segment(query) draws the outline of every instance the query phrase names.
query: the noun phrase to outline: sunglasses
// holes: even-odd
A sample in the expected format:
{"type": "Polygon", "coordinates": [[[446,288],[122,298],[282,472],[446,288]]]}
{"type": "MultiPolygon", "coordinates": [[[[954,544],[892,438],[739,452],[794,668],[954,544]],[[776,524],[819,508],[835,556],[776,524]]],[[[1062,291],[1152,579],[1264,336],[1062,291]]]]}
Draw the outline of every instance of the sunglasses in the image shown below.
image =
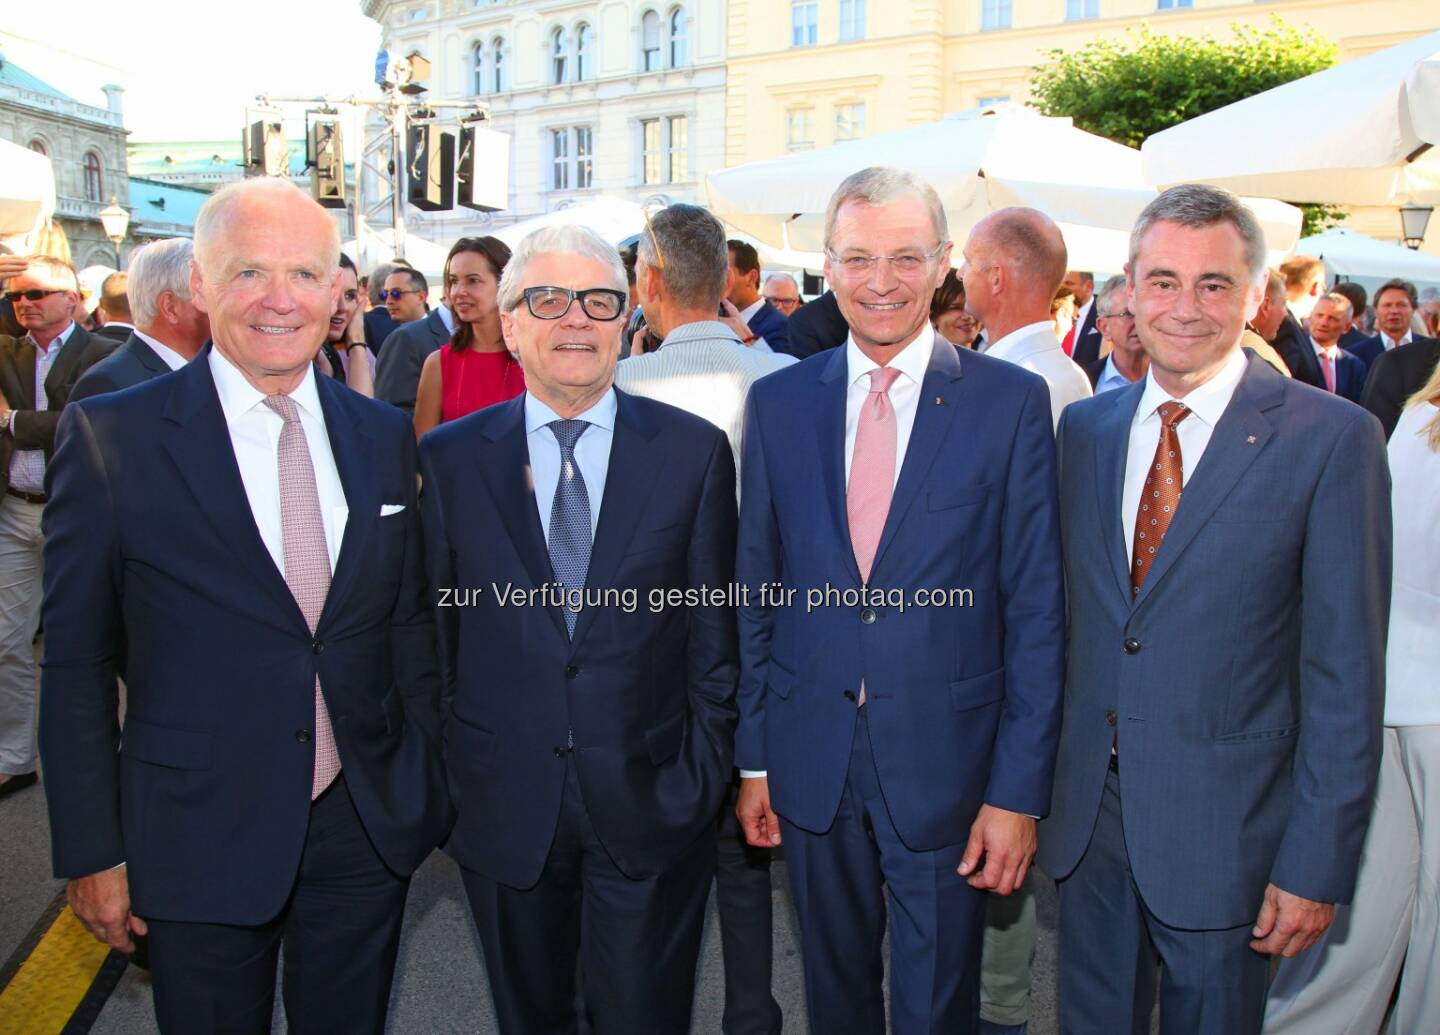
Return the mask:
{"type": "Polygon", "coordinates": [[[420,293],[420,289],[397,289],[383,290],[379,293],[382,299],[388,299],[397,301],[401,299],[404,295],[412,293],[420,293]]]}
{"type": "Polygon", "coordinates": [[[625,294],[617,290],[602,288],[583,289],[578,291],[554,286],[536,286],[524,289],[523,296],[530,313],[537,319],[554,320],[562,318],[570,309],[574,301],[578,299],[585,314],[593,320],[602,321],[613,321],[623,314],[625,303],[625,294]]]}
{"type": "Polygon", "coordinates": [[[54,294],[64,293],[64,289],[53,289],[49,290],[39,289],[5,291],[4,296],[12,304],[22,299],[34,302],[54,294]]]}

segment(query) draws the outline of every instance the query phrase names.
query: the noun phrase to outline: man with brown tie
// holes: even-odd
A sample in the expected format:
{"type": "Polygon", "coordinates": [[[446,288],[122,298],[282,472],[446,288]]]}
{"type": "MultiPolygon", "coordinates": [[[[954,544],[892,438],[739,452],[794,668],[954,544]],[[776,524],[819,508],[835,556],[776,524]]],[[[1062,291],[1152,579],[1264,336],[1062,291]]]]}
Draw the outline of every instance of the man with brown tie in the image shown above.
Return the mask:
{"type": "Polygon", "coordinates": [[[41,726],[56,875],[66,879],[73,912],[101,941],[124,951],[147,929],[157,1017],[161,1032],[269,1033],[277,959],[284,944],[284,1004],[292,1032],[382,1032],[410,874],[442,838],[451,819],[438,748],[439,678],[419,540],[414,433],[403,415],[314,374],[311,361],[334,309],[339,245],[334,223],[317,204],[284,180],[253,179],[225,188],[205,202],[195,224],[191,298],[209,315],[214,345],[183,368],[122,392],[91,397],[69,408],[60,422],[45,519],[45,656],[41,726]],[[117,724],[116,675],[128,688],[123,735],[117,724]]]}

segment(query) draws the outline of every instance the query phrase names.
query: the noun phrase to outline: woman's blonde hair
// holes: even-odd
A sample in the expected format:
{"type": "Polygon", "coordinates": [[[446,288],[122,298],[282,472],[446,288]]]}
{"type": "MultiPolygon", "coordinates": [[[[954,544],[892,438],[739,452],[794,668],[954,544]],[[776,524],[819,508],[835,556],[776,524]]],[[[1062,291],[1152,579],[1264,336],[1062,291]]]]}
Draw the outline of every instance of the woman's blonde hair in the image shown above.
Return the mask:
{"type": "MultiPolygon", "coordinates": [[[[1437,364],[1426,383],[1406,401],[1406,408],[1425,403],[1430,403],[1440,407],[1440,364],[1437,364]]],[[[1427,434],[1429,448],[1440,453],[1440,414],[1436,414],[1422,430],[1427,434]]]]}

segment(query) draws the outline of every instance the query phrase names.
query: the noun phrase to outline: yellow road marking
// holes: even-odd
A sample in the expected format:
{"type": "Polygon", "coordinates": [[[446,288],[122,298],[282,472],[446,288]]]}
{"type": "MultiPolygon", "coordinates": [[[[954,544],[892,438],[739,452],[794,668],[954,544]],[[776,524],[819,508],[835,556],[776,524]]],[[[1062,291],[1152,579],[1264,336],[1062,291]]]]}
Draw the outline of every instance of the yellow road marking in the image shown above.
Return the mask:
{"type": "Polygon", "coordinates": [[[67,905],[61,912],[0,994],[0,1018],[4,1018],[4,1030],[22,1035],[59,1035],[81,1003],[110,951],[86,930],[67,905]]]}

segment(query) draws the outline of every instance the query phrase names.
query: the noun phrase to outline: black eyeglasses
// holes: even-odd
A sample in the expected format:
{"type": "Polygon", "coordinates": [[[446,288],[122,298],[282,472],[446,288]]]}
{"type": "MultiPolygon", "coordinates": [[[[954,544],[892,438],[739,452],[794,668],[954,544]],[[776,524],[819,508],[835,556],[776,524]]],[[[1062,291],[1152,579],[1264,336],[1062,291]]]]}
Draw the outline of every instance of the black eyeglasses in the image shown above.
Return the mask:
{"type": "Polygon", "coordinates": [[[401,299],[404,295],[412,293],[420,293],[420,289],[401,289],[397,288],[386,291],[382,289],[379,296],[383,299],[388,299],[397,301],[401,299]]]}
{"type": "Polygon", "coordinates": [[[13,304],[22,298],[34,302],[54,294],[64,293],[64,289],[53,289],[49,290],[39,289],[5,291],[4,297],[13,304]]]}
{"type": "Polygon", "coordinates": [[[579,291],[553,286],[537,286],[524,289],[523,296],[532,316],[544,320],[560,319],[569,311],[574,300],[578,299],[585,314],[592,319],[599,321],[613,321],[623,314],[625,303],[625,294],[615,289],[601,288],[584,289],[579,291]]]}

